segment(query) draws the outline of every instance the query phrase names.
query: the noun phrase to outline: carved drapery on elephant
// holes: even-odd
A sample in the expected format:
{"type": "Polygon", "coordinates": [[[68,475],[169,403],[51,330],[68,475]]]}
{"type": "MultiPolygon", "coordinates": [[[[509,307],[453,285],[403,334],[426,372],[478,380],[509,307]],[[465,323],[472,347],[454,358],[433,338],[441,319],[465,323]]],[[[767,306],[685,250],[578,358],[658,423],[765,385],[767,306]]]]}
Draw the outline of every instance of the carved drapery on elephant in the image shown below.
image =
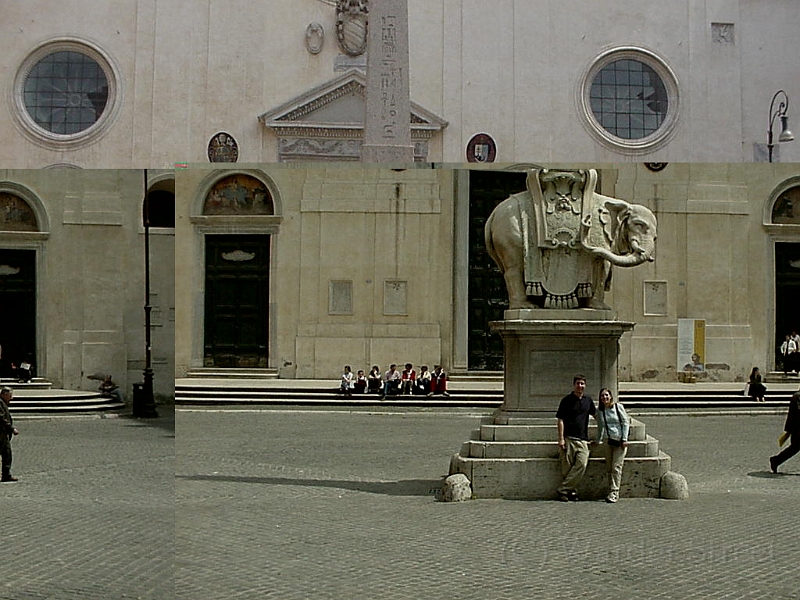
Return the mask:
{"type": "Polygon", "coordinates": [[[499,266],[504,278],[509,297],[509,308],[580,308],[609,309],[604,302],[604,294],[609,289],[612,266],[630,267],[654,260],[657,225],[656,216],[646,207],[596,193],[597,175],[596,170],[556,171],[543,169],[530,171],[527,178],[527,191],[512,195],[497,206],[488,218],[485,227],[485,239],[488,253],[499,266]]]}

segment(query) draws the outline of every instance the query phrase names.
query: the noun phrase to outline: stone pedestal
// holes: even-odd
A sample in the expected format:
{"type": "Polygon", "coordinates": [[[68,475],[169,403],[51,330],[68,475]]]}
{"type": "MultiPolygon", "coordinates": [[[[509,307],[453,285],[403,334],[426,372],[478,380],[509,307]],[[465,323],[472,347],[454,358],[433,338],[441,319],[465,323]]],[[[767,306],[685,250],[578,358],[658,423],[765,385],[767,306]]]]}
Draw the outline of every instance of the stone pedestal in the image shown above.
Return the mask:
{"type": "Polygon", "coordinates": [[[555,415],[560,399],[571,391],[574,374],[583,374],[587,380],[587,393],[595,399],[600,387],[607,387],[617,396],[617,362],[619,351],[619,340],[622,334],[633,329],[634,324],[615,320],[612,311],[584,310],[525,310],[506,310],[504,320],[490,323],[490,327],[503,337],[505,355],[504,402],[496,416],[496,423],[503,423],[514,417],[551,417],[555,415]]]}
{"type": "MultiPolygon", "coordinates": [[[[634,324],[615,320],[612,311],[582,310],[525,310],[505,311],[505,320],[491,323],[491,328],[503,336],[505,353],[505,391],[503,404],[493,416],[486,419],[451,460],[450,474],[462,473],[471,481],[473,498],[555,499],[562,475],[561,452],[557,443],[557,422],[555,416],[560,399],[570,392],[574,375],[581,374],[587,378],[587,393],[595,400],[600,387],[607,387],[618,395],[617,364],[619,341],[622,334],[633,329],[634,324]]],[[[671,471],[671,458],[660,450],[658,440],[648,435],[642,422],[632,419],[621,487],[621,497],[676,497],[662,492],[662,481],[671,471]]],[[[608,489],[605,461],[605,446],[593,446],[585,477],[578,491],[580,497],[588,499],[605,497],[608,489]]],[[[594,439],[596,428],[592,419],[589,431],[590,438],[594,439]]]]}

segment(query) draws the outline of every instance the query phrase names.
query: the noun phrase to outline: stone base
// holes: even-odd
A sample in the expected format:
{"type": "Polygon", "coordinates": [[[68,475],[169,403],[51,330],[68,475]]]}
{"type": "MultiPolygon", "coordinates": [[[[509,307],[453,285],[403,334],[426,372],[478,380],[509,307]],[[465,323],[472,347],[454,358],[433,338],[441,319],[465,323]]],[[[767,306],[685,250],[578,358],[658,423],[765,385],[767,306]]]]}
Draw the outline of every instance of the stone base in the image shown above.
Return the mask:
{"type": "Polygon", "coordinates": [[[568,311],[520,309],[506,311],[506,317],[518,317],[489,323],[492,329],[503,337],[505,361],[504,386],[504,402],[498,414],[498,422],[515,417],[555,416],[560,399],[572,391],[574,375],[580,374],[587,378],[587,393],[594,398],[601,387],[608,387],[616,397],[617,393],[617,361],[619,350],[619,337],[634,328],[634,324],[610,319],[611,311],[577,310],[568,311]]]}
{"type": "Polygon", "coordinates": [[[402,165],[414,164],[414,145],[390,145],[368,144],[362,144],[361,161],[367,163],[380,163],[384,164],[388,163],[402,165]]]}
{"type": "MultiPolygon", "coordinates": [[[[471,480],[474,499],[498,498],[522,500],[543,499],[557,499],[556,490],[562,480],[560,459],[472,459],[456,454],[450,468],[465,475],[471,480]]],[[[656,457],[626,459],[620,491],[621,498],[660,498],[662,476],[670,471],[671,458],[663,452],[656,457]]],[[[591,458],[584,478],[578,489],[578,496],[583,499],[602,499],[608,494],[608,488],[605,461],[600,458],[591,458]]]]}
{"type": "MultiPolygon", "coordinates": [[[[557,499],[556,491],[562,480],[561,454],[556,442],[556,419],[519,419],[509,424],[497,424],[494,419],[488,417],[479,430],[473,432],[472,439],[462,445],[461,451],[453,456],[450,465],[450,474],[461,473],[471,481],[473,498],[538,499],[557,499]]],[[[662,497],[662,478],[671,472],[671,458],[659,449],[658,440],[646,434],[644,423],[632,418],[628,450],[624,466],[620,493],[621,497],[662,497]]],[[[604,446],[593,446],[587,471],[578,490],[579,496],[586,499],[599,499],[607,496],[608,488],[604,446]]],[[[590,437],[594,439],[595,431],[593,424],[590,428],[590,437]]]]}

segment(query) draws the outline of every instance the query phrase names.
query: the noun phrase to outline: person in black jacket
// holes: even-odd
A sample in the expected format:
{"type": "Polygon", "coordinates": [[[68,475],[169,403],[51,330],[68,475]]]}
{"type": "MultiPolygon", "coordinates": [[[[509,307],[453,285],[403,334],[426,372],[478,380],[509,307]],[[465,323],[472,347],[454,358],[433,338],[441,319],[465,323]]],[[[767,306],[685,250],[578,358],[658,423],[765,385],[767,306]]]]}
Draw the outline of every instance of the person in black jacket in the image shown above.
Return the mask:
{"type": "Polygon", "coordinates": [[[12,454],[11,445],[11,438],[19,433],[13,424],[13,420],[9,411],[8,406],[13,395],[11,388],[3,387],[0,391],[0,459],[2,466],[0,481],[5,482],[17,481],[17,479],[11,475],[12,454]]]}
{"type": "Polygon", "coordinates": [[[561,400],[556,414],[558,431],[558,445],[561,450],[562,460],[562,472],[563,480],[557,491],[559,499],[563,501],[577,501],[578,497],[576,489],[583,477],[589,460],[590,444],[588,433],[589,416],[596,417],[596,408],[592,399],[585,394],[586,378],[582,375],[576,375],[573,379],[573,391],[561,400]]]}
{"type": "Polygon", "coordinates": [[[790,436],[790,445],[777,455],[769,458],[770,466],[773,473],[777,473],[778,467],[783,463],[800,452],[800,389],[791,397],[786,421],[784,427],[784,432],[790,436]]]}

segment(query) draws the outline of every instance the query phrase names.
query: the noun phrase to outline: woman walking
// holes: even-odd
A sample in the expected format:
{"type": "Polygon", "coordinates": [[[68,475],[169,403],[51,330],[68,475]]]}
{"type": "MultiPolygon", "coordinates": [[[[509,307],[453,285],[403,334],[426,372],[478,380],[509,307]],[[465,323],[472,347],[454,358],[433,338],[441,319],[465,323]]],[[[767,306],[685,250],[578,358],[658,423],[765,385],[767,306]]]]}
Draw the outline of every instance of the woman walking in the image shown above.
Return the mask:
{"type": "Polygon", "coordinates": [[[627,451],[630,420],[622,404],[616,401],[608,388],[601,388],[599,395],[599,409],[596,415],[597,426],[596,443],[605,442],[606,460],[609,490],[606,501],[613,504],[618,500],[624,462],[627,451]]]}

